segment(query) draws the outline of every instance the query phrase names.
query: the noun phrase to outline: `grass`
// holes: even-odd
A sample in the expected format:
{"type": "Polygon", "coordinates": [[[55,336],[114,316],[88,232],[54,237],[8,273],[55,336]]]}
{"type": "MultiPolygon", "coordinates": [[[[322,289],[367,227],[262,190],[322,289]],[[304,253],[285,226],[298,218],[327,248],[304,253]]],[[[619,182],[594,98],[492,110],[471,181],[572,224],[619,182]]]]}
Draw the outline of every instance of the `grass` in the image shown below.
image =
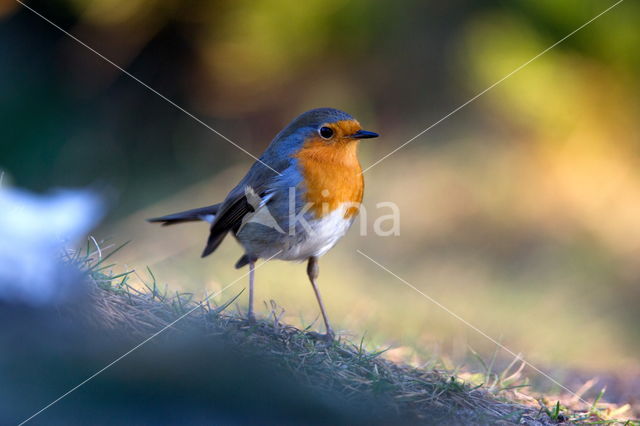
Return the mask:
{"type": "Polygon", "coordinates": [[[116,274],[111,272],[113,265],[106,262],[120,247],[103,256],[101,251],[88,248],[68,255],[68,261],[76,264],[88,274],[91,288],[88,301],[92,308],[88,311],[89,320],[111,330],[130,335],[142,340],[168,326],[181,317],[166,333],[195,333],[203,339],[213,339],[254,354],[275,365],[319,398],[338,395],[341,400],[377,411],[383,418],[426,423],[471,424],[516,424],[547,425],[565,422],[588,424],[622,424],[626,421],[614,420],[615,416],[623,414],[624,407],[609,407],[605,410],[598,409],[604,390],[587,410],[575,403],[571,408],[561,404],[560,400],[550,404],[551,397],[523,393],[529,382],[521,375],[525,365],[517,360],[500,372],[495,370],[493,357],[488,363],[472,351],[484,370],[480,373],[449,371],[438,367],[418,368],[384,359],[385,350],[370,351],[365,348],[364,338],[355,344],[342,338],[332,343],[317,340],[309,331],[311,326],[301,329],[280,322],[283,312],[273,301],[269,307],[271,315],[251,324],[240,315],[227,313],[227,308],[233,304],[241,292],[218,304],[209,299],[197,303],[191,293],[170,293],[167,287],[161,288],[151,270],[147,271],[150,278],[143,290],[132,287],[128,282],[133,271],[116,274]]]}

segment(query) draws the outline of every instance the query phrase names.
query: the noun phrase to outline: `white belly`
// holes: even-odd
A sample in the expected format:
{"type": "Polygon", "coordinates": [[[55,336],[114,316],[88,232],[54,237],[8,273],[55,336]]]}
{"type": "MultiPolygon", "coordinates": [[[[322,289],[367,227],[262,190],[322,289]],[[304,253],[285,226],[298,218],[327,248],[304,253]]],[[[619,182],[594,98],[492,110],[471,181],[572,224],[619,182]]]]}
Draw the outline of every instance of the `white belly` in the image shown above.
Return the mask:
{"type": "MultiPolygon", "coordinates": [[[[286,229],[279,232],[272,228],[269,231],[269,238],[259,235],[259,231],[266,228],[252,228],[248,225],[246,231],[242,231],[236,236],[247,252],[262,258],[274,258],[292,261],[303,261],[313,256],[318,257],[323,255],[335,245],[346,233],[353,222],[355,215],[345,219],[345,213],[349,207],[354,207],[350,202],[345,204],[320,218],[311,217],[306,219],[307,226],[296,226],[297,232],[291,235],[286,229]]],[[[298,220],[298,225],[302,224],[298,220]]]]}
{"type": "Polygon", "coordinates": [[[312,232],[306,232],[306,238],[285,249],[279,258],[287,260],[305,260],[312,256],[318,257],[323,255],[333,247],[346,233],[353,222],[355,216],[350,218],[345,219],[345,214],[348,207],[346,204],[318,219],[307,220],[312,232]]]}

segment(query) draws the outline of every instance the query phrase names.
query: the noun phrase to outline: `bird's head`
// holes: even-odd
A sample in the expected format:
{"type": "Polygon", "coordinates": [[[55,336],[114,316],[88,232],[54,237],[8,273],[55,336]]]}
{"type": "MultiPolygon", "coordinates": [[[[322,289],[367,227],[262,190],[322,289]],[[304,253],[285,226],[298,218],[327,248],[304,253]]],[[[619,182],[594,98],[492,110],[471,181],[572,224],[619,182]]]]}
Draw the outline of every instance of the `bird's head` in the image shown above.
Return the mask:
{"type": "Polygon", "coordinates": [[[379,137],[377,133],[363,130],[359,122],[346,112],[331,108],[319,108],[305,112],[296,118],[281,132],[276,137],[273,143],[277,151],[295,154],[304,149],[317,148],[325,151],[334,148],[338,151],[355,151],[358,140],[379,137]]]}

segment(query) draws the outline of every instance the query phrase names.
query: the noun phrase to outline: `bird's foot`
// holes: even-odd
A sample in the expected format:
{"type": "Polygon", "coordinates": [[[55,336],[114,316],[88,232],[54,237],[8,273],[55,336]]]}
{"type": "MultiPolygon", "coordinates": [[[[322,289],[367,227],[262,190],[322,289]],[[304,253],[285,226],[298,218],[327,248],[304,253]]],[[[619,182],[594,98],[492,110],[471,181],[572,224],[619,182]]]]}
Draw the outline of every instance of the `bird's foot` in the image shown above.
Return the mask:
{"type": "Polygon", "coordinates": [[[319,341],[323,341],[328,343],[332,343],[335,339],[335,333],[330,328],[327,332],[328,333],[321,334],[323,333],[313,332],[307,332],[307,335],[314,339],[319,341]]]}
{"type": "Polygon", "coordinates": [[[255,315],[254,316],[253,312],[249,312],[247,316],[247,319],[250,324],[256,324],[257,321],[255,315]]]}

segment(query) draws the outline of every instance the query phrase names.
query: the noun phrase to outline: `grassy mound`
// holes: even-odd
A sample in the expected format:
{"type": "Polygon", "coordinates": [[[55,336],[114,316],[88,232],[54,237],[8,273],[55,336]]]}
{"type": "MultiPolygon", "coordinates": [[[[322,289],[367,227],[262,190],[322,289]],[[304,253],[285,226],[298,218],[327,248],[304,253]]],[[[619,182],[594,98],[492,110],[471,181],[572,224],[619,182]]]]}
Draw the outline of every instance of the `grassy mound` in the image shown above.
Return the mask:
{"type": "Polygon", "coordinates": [[[190,294],[166,295],[153,281],[144,292],[128,285],[128,274],[112,275],[106,257],[96,261],[94,253],[72,255],[69,260],[86,271],[89,282],[80,283],[77,297],[56,308],[3,307],[0,320],[20,325],[11,336],[1,335],[15,350],[0,360],[0,369],[15,386],[0,392],[0,397],[13,409],[0,414],[1,422],[19,422],[48,407],[31,420],[58,423],[159,423],[292,424],[385,424],[401,422],[415,424],[514,424],[547,425],[563,421],[601,421],[593,412],[577,413],[509,400],[507,392],[497,395],[482,386],[474,386],[447,372],[435,369],[419,369],[385,360],[379,352],[366,351],[362,346],[342,339],[331,343],[320,340],[311,332],[280,323],[277,305],[273,305],[271,316],[254,323],[224,311],[239,295],[220,305],[194,302],[190,294]],[[48,408],[49,403],[79,383],[83,384],[48,408]]]}

